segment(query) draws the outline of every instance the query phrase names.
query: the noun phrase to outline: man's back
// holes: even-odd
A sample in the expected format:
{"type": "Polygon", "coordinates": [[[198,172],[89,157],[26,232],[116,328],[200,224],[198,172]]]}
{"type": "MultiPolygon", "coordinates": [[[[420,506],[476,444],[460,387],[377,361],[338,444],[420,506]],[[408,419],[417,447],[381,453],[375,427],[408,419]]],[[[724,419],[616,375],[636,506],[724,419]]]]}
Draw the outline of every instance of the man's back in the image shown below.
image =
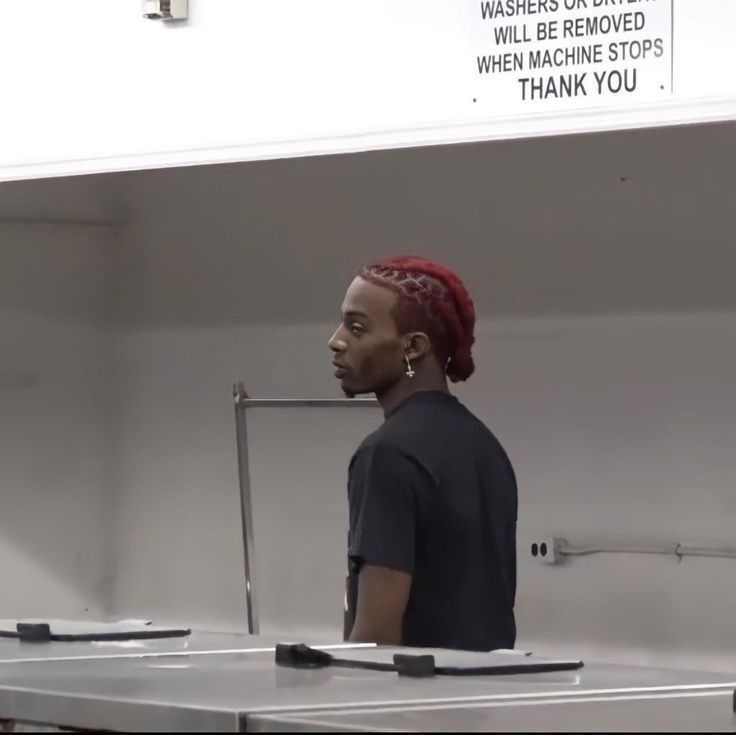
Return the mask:
{"type": "Polygon", "coordinates": [[[516,633],[513,609],[516,586],[516,544],[517,490],[513,469],[504,450],[490,431],[449,393],[430,391],[414,393],[389,415],[385,423],[365,440],[351,461],[349,484],[350,522],[349,547],[349,616],[354,616],[360,568],[365,564],[383,566],[412,574],[412,587],[403,622],[404,645],[482,650],[513,647],[516,633]]]}

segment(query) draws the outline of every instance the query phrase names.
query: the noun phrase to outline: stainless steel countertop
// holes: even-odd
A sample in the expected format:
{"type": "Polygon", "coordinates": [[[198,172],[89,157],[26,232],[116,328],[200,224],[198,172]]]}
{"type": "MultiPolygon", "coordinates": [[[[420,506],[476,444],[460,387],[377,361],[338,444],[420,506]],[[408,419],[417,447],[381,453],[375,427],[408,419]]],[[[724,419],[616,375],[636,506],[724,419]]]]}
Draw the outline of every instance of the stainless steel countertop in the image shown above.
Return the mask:
{"type": "MultiPolygon", "coordinates": [[[[16,639],[0,638],[0,663],[31,663],[35,662],[91,659],[155,657],[162,655],[202,655],[210,653],[219,653],[274,650],[277,643],[286,642],[284,636],[255,635],[201,632],[194,632],[185,637],[117,642],[69,642],[23,643],[16,639]]],[[[335,640],[325,636],[318,636],[305,640],[300,639],[293,642],[304,642],[317,647],[332,646],[335,640]]],[[[334,644],[340,647],[344,644],[334,644]]]]}
{"type": "Polygon", "coordinates": [[[520,700],[482,704],[416,707],[399,709],[347,710],[266,715],[254,715],[248,718],[248,732],[319,732],[340,731],[373,732],[377,731],[448,732],[458,731],[479,732],[584,732],[607,731],[650,732],[736,732],[736,716],[733,710],[733,695],[731,691],[706,691],[695,694],[634,695],[608,698],[598,697],[581,697],[527,701],[520,700]]]}
{"type": "Polygon", "coordinates": [[[439,677],[431,679],[406,679],[390,673],[346,669],[296,670],[276,667],[273,652],[263,653],[213,654],[199,656],[163,655],[153,658],[69,661],[0,665],[0,718],[52,723],[81,728],[121,730],[236,730],[244,726],[245,716],[258,713],[390,707],[410,707],[414,705],[526,700],[544,697],[558,698],[730,690],[736,687],[736,675],[681,671],[589,663],[580,671],[500,677],[439,677]]]}

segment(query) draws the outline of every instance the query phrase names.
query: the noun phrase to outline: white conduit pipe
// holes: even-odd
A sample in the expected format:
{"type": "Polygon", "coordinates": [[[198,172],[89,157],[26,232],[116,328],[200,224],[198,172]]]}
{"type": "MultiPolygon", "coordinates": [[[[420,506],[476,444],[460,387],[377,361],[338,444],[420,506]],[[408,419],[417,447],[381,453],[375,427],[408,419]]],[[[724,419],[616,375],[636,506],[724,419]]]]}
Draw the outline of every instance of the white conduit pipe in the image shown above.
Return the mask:
{"type": "Polygon", "coordinates": [[[555,539],[555,553],[561,556],[579,556],[603,553],[646,554],[671,555],[680,558],[687,556],[722,558],[736,558],[736,548],[722,547],[709,547],[691,546],[679,543],[671,544],[664,544],[660,546],[612,545],[608,546],[573,546],[563,539],[555,539]]]}

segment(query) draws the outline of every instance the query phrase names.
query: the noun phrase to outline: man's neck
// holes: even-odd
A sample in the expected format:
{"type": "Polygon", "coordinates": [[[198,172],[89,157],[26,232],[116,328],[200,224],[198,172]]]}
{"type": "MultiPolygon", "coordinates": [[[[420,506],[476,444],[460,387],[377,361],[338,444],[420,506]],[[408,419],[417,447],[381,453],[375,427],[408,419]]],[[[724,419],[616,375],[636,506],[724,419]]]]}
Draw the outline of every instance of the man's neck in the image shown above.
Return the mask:
{"type": "Polygon", "coordinates": [[[405,377],[385,390],[376,393],[376,397],[383,410],[385,418],[397,407],[413,394],[429,391],[449,392],[446,378],[444,374],[432,374],[424,375],[416,374],[413,378],[405,377]]]}

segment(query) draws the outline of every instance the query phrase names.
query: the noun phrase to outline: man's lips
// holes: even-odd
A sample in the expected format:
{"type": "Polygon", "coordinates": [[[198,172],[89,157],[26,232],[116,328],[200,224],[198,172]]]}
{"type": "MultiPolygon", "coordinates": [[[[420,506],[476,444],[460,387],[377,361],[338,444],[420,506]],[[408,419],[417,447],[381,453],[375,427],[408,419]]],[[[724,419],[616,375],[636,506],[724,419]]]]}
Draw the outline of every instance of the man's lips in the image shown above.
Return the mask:
{"type": "Polygon", "coordinates": [[[347,367],[341,363],[337,361],[333,361],[332,364],[335,369],[334,374],[336,378],[340,379],[346,376],[349,372],[347,367]]]}

